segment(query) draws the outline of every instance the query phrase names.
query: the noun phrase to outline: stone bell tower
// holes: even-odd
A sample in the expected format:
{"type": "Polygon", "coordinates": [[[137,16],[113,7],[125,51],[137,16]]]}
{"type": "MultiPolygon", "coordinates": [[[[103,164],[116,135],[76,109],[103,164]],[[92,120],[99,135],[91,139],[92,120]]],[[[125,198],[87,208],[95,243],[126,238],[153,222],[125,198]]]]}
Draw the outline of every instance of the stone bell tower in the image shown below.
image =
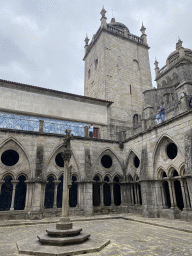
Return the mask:
{"type": "Polygon", "coordinates": [[[152,88],[151,74],[149,61],[147,39],[145,32],[145,28],[142,23],[141,31],[142,35],[139,37],[131,34],[128,28],[123,24],[115,21],[115,18],[112,18],[110,23],[107,23],[105,15],[106,11],[103,7],[101,11],[101,25],[95,35],[94,34],[90,43],[88,37],[85,38],[85,54],[84,58],[85,64],[84,92],[85,96],[107,100],[115,102],[110,107],[110,118],[109,123],[118,126],[132,127],[133,121],[133,115],[137,113],[141,115],[143,104],[143,91],[152,88]]]}

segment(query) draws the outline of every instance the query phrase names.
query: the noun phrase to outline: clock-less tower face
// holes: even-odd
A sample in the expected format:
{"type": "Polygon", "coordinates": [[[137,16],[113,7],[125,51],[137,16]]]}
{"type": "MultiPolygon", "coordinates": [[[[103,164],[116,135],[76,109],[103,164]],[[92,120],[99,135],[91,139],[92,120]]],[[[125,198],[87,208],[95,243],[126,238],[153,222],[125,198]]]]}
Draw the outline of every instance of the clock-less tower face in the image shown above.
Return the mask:
{"type": "Polygon", "coordinates": [[[140,37],[135,36],[129,32],[129,29],[124,25],[115,21],[114,17],[111,22],[104,28],[101,26],[86,49],[84,60],[85,62],[85,73],[84,92],[85,96],[107,100],[115,102],[110,107],[110,118],[114,124],[118,124],[121,121],[128,126],[132,124],[133,116],[136,113],[141,114],[143,103],[143,90],[152,89],[151,73],[150,69],[148,51],[149,48],[146,42],[146,35],[144,34],[140,37]]]}

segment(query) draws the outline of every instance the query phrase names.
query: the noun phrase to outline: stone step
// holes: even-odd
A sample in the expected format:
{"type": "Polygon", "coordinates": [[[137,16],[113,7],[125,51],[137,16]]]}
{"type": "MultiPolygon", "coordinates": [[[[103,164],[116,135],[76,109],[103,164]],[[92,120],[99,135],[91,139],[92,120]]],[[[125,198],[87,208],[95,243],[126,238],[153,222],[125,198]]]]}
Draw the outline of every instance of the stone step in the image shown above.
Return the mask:
{"type": "Polygon", "coordinates": [[[62,237],[67,237],[79,235],[82,230],[82,228],[73,228],[71,229],[65,230],[51,229],[47,229],[46,232],[47,232],[49,236],[55,236],[53,237],[57,236],[62,237]]]}
{"type": "Polygon", "coordinates": [[[37,237],[42,244],[55,245],[60,245],[77,244],[82,243],[90,237],[90,234],[85,233],[81,233],[77,236],[71,237],[51,237],[46,233],[44,234],[38,235],[37,237]]]}

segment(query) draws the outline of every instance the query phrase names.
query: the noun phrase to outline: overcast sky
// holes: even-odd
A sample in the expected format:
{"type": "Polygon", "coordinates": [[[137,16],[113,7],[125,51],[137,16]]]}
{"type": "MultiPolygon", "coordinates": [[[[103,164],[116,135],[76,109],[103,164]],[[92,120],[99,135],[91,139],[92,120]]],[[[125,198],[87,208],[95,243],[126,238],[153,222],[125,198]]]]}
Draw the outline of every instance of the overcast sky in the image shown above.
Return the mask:
{"type": "Polygon", "coordinates": [[[87,33],[90,40],[100,26],[100,23],[102,4],[106,10],[107,23],[112,19],[112,13],[116,20],[126,25],[132,34],[139,36],[141,35],[140,29],[143,20],[146,31],[148,43],[150,47],[149,54],[153,84],[155,86],[154,64],[155,56],[159,62],[159,67],[164,66],[168,55],[174,50],[178,35],[182,39],[184,47],[192,49],[192,17],[191,13],[192,7],[192,0],[186,0],[113,0],[52,0],[0,0],[0,79],[23,83],[83,95],[84,91],[84,64],[83,60],[84,52],[84,40],[87,33]]]}

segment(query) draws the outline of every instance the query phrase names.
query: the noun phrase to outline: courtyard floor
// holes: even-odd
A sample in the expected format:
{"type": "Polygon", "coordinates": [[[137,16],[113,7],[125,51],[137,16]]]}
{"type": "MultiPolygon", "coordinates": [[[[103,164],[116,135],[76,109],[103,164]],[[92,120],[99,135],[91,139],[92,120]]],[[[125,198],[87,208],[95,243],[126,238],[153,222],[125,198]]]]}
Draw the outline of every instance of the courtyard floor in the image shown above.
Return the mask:
{"type": "MultiPolygon", "coordinates": [[[[100,238],[105,238],[110,239],[110,244],[106,246],[103,250],[97,253],[87,254],[87,256],[96,255],[109,256],[116,255],[126,255],[130,256],[134,255],[164,255],[162,256],[175,255],[181,256],[188,255],[192,255],[192,223],[177,220],[159,219],[152,219],[144,218],[138,215],[126,214],[122,214],[120,215],[110,215],[89,217],[71,217],[74,223],[74,226],[83,228],[83,232],[89,233],[100,238]]],[[[59,218],[51,218],[47,219],[44,219],[40,221],[0,221],[0,256],[9,256],[19,255],[17,249],[16,242],[22,241],[27,238],[36,239],[38,233],[39,234],[44,233],[47,227],[54,227],[59,218]]]]}

